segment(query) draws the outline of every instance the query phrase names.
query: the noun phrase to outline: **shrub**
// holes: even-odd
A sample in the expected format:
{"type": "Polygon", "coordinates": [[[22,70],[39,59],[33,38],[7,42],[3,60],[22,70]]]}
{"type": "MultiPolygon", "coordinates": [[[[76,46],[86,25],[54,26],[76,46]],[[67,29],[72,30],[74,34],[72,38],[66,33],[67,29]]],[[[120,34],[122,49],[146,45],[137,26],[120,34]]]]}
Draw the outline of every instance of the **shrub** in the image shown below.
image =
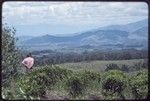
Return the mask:
{"type": "Polygon", "coordinates": [[[146,68],[147,70],[148,66],[148,60],[145,59],[142,64],[142,68],[146,68]]]}
{"type": "Polygon", "coordinates": [[[122,93],[126,86],[126,77],[123,72],[116,70],[111,70],[109,71],[104,73],[102,77],[102,93],[107,96],[107,95],[111,95],[116,93],[121,96],[122,96],[122,93]]]}
{"type": "Polygon", "coordinates": [[[14,99],[14,95],[13,94],[10,90],[10,87],[9,89],[7,88],[2,87],[2,98],[8,100],[14,99]]]}
{"type": "Polygon", "coordinates": [[[142,99],[147,97],[148,91],[148,71],[146,70],[142,70],[144,71],[140,71],[135,75],[130,78],[130,84],[132,91],[133,96],[137,99],[142,99]]]}
{"type": "Polygon", "coordinates": [[[129,66],[124,64],[121,66],[121,70],[125,72],[129,72],[129,66]]]}
{"type": "Polygon", "coordinates": [[[140,70],[144,68],[148,68],[148,61],[145,60],[143,61],[138,62],[133,65],[133,70],[136,71],[140,70]]]}
{"type": "Polygon", "coordinates": [[[75,76],[71,76],[66,82],[66,88],[68,92],[69,90],[69,95],[73,97],[76,97],[80,95],[83,95],[84,92],[86,87],[84,84],[83,80],[78,76],[74,75],[75,76]]]}
{"type": "Polygon", "coordinates": [[[20,89],[17,84],[20,84],[18,83],[22,80],[20,79],[24,76],[22,74],[18,74],[16,78],[11,79],[10,84],[10,86],[6,87],[2,87],[2,93],[3,99],[9,100],[20,99],[27,98],[26,93],[25,95],[23,91],[23,94],[21,90],[20,92],[20,89]]]}
{"type": "Polygon", "coordinates": [[[25,93],[25,96],[42,96],[44,93],[44,89],[45,91],[44,87],[46,86],[40,85],[39,85],[37,80],[36,80],[34,76],[33,78],[31,77],[24,76],[20,81],[19,83],[19,87],[23,90],[21,91],[25,93]]]}
{"type": "Polygon", "coordinates": [[[77,75],[81,76],[81,77],[85,84],[89,84],[94,82],[92,81],[95,81],[100,82],[101,78],[100,73],[93,72],[89,71],[84,71],[77,74],[77,75]]]}
{"type": "Polygon", "coordinates": [[[119,66],[117,64],[111,63],[112,64],[107,64],[106,67],[105,71],[112,70],[120,70],[119,66]]]}
{"type": "Polygon", "coordinates": [[[19,85],[28,97],[30,95],[44,97],[45,93],[46,95],[46,89],[51,90],[51,87],[57,83],[59,81],[68,77],[69,77],[69,75],[72,71],[53,66],[54,67],[47,67],[40,69],[34,70],[31,72],[27,74],[22,77],[21,78],[19,82],[18,80],[19,85]]]}
{"type": "MultiPolygon", "coordinates": [[[[41,70],[38,71],[41,72],[45,72],[46,74],[49,78],[57,80],[62,80],[69,77],[72,73],[72,71],[70,70],[65,69],[61,68],[58,66],[53,66],[53,65],[50,67],[51,66],[47,67],[46,67],[41,70]]],[[[55,80],[53,80],[53,81],[54,81],[55,80]]]]}

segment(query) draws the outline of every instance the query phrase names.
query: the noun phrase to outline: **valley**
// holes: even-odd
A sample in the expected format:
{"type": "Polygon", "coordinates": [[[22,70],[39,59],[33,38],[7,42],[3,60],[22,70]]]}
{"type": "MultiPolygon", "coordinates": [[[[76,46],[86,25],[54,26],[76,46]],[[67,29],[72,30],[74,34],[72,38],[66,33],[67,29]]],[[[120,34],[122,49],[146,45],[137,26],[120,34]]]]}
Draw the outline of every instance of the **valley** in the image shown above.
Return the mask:
{"type": "Polygon", "coordinates": [[[126,25],[119,25],[108,26],[96,29],[92,29],[88,31],[81,32],[68,36],[54,36],[47,34],[42,36],[32,37],[33,36],[23,38],[23,35],[20,39],[17,44],[18,47],[29,51],[44,50],[50,50],[59,51],[59,50],[68,52],[72,51],[79,52],[83,50],[90,50],[88,51],[95,50],[105,50],[124,49],[128,49],[132,48],[139,49],[146,49],[148,46],[148,40],[147,38],[148,34],[147,19],[144,20],[132,23],[130,23],[126,25]],[[129,29],[133,28],[132,29],[132,30],[129,29]]]}

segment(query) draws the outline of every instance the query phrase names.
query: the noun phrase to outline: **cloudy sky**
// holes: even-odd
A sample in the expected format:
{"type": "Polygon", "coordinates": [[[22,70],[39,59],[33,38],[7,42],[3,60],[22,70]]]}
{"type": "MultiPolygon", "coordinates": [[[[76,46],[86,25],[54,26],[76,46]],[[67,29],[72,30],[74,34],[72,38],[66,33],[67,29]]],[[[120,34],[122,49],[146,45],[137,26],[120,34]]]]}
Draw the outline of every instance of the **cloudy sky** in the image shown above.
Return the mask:
{"type": "Polygon", "coordinates": [[[148,6],[146,3],[142,2],[4,2],[2,12],[3,19],[3,23],[7,23],[9,26],[13,26],[16,28],[17,32],[17,36],[25,35],[29,35],[34,36],[46,34],[56,35],[63,34],[68,34],[80,32],[92,29],[98,28],[103,26],[121,24],[127,24],[127,23],[139,21],[148,18],[148,6]]]}

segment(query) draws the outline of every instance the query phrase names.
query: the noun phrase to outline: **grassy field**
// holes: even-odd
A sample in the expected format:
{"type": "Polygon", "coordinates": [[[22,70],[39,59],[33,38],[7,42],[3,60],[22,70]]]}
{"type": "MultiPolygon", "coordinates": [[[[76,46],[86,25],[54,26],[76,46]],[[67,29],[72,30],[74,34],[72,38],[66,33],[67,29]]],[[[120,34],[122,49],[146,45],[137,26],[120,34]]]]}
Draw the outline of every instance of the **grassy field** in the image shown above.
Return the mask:
{"type": "Polygon", "coordinates": [[[114,63],[118,65],[118,66],[122,66],[120,65],[125,64],[131,66],[135,64],[135,63],[142,62],[145,60],[143,59],[133,59],[131,60],[120,60],[106,61],[107,60],[99,61],[95,61],[85,62],[71,63],[65,63],[58,65],[62,68],[65,68],[75,70],[86,70],[95,71],[102,72],[106,69],[106,65],[109,64],[114,63]]]}

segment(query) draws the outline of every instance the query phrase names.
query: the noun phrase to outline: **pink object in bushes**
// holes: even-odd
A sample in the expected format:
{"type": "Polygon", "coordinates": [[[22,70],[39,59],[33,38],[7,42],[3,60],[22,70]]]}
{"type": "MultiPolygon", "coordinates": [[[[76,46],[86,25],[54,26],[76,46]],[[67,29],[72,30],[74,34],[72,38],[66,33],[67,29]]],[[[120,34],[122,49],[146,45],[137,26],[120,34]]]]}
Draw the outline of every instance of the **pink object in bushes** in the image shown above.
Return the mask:
{"type": "Polygon", "coordinates": [[[34,62],[34,58],[30,57],[25,58],[22,62],[23,66],[24,65],[29,69],[31,69],[32,65],[33,67],[34,62]]]}

